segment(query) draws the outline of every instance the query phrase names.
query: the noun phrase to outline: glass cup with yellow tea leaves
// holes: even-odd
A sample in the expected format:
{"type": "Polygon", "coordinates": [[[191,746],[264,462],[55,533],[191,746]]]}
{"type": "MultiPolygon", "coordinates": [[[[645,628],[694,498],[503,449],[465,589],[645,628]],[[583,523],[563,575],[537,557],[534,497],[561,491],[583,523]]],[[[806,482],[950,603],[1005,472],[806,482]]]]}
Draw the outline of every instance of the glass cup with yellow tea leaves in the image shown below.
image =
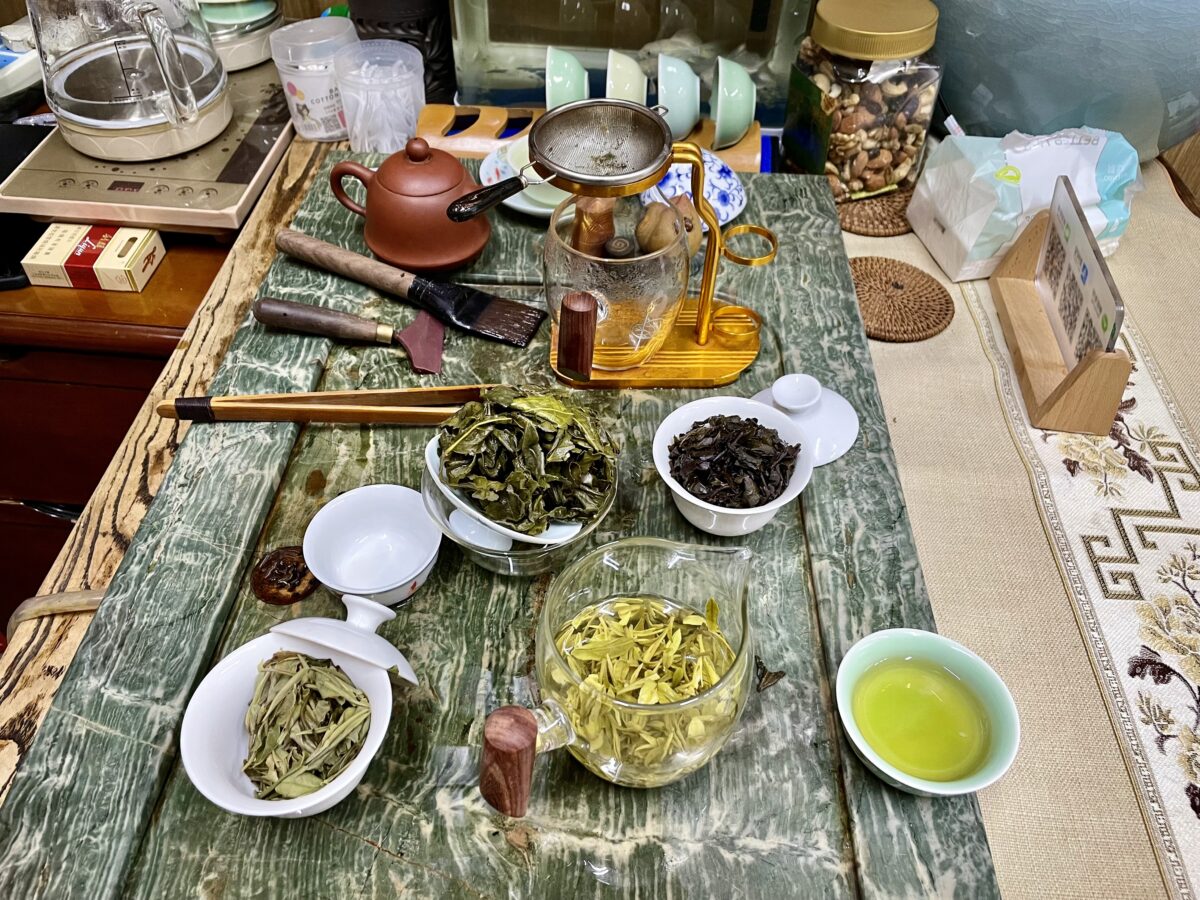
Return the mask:
{"type": "MultiPolygon", "coordinates": [[[[674,781],[705,765],[722,747],[735,728],[748,696],[753,655],[747,610],[751,552],[743,548],[702,547],[653,538],[628,538],[597,548],[571,565],[553,582],[542,608],[536,638],[536,673],[543,705],[533,710],[505,706],[492,714],[486,727],[481,788],[486,798],[504,812],[514,796],[527,798],[532,763],[510,765],[505,753],[536,726],[536,753],[564,747],[589,770],[612,783],[635,787],[657,787],[674,781]]],[[[515,815],[524,814],[524,800],[515,804],[515,815]]]]}

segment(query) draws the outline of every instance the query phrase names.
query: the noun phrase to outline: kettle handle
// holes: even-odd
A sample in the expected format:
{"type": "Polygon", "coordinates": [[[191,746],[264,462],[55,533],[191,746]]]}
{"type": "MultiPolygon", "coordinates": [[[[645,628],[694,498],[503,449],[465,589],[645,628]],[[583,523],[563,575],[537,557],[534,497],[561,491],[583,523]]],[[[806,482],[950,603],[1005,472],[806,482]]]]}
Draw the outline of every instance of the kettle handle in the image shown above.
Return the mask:
{"type": "Polygon", "coordinates": [[[364,207],[349,197],[343,186],[343,182],[346,177],[351,177],[360,181],[368,190],[376,172],[361,164],[351,160],[345,160],[335,164],[330,173],[330,182],[332,191],[338,201],[349,210],[360,216],[366,217],[366,211],[364,207]]]}
{"type": "Polygon", "coordinates": [[[533,764],[537,750],[538,724],[533,712],[521,706],[504,706],[490,713],[485,721],[483,737],[483,750],[480,769],[480,791],[485,800],[498,811],[507,816],[520,817],[525,815],[532,787],[533,764]]]}
{"type": "Polygon", "coordinates": [[[170,98],[171,103],[162,105],[162,111],[172,124],[191,122],[197,115],[197,101],[189,79],[182,54],[169,25],[161,10],[152,3],[140,3],[133,10],[150,43],[170,98]]]}

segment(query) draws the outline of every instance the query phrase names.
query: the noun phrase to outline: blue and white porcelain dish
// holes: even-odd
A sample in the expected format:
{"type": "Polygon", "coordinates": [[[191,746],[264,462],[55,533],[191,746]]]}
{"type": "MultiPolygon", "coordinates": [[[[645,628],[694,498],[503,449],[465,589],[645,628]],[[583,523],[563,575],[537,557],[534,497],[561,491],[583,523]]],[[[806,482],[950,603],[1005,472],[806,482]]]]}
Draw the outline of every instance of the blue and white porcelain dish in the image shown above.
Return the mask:
{"type": "MultiPolygon", "coordinates": [[[[721,225],[726,225],[744,210],[747,200],[745,187],[730,167],[715,154],[707,150],[702,150],[705,166],[704,196],[713,208],[721,225]]],[[[668,199],[681,194],[691,195],[691,165],[679,163],[672,166],[656,186],[668,199]]],[[[654,190],[650,189],[640,195],[644,205],[655,201],[654,190]]]]}

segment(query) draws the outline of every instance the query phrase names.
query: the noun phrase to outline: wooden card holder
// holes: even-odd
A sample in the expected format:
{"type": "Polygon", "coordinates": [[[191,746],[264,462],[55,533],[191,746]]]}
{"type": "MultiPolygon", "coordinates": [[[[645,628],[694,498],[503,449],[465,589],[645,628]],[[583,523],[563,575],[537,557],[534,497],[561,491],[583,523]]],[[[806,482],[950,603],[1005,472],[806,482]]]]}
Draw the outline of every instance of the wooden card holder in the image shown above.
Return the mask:
{"type": "Polygon", "coordinates": [[[1035,283],[1036,272],[1050,215],[1047,210],[1038,213],[1026,228],[990,278],[989,283],[1002,329],[1009,348],[1031,423],[1036,427],[1048,430],[1104,435],[1109,433],[1132,368],[1131,362],[1126,352],[1093,350],[1068,371],[1035,283]]]}

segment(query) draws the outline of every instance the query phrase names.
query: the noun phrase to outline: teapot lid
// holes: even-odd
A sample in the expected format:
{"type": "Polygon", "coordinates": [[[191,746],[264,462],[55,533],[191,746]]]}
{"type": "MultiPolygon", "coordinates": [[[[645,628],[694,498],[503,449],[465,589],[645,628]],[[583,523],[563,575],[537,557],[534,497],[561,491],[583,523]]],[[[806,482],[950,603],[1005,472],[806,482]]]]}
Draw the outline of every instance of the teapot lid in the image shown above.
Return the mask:
{"type": "Polygon", "coordinates": [[[444,194],[459,185],[465,174],[465,170],[457,160],[446,152],[432,148],[424,139],[417,137],[409,140],[403,150],[388,157],[380,166],[375,177],[388,191],[403,196],[423,197],[444,194]]]}

